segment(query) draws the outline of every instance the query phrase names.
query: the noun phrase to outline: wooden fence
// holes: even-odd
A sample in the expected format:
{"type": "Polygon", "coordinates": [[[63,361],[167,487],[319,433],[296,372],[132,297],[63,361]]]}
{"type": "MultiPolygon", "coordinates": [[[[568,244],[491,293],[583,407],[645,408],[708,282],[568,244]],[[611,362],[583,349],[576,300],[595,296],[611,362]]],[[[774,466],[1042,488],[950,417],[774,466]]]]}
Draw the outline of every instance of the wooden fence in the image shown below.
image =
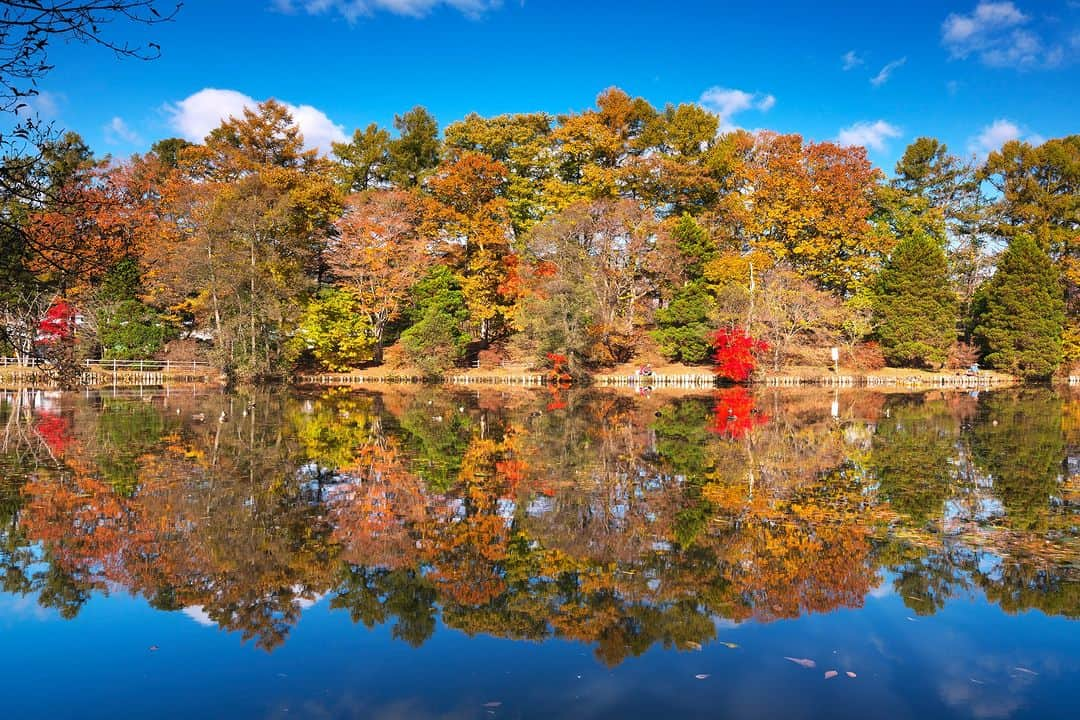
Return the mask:
{"type": "MultiPolygon", "coordinates": [[[[148,386],[163,385],[168,382],[212,382],[218,378],[219,372],[208,363],[199,361],[143,360],[86,360],[80,365],[75,377],[75,384],[82,386],[148,386]]],[[[0,358],[0,376],[5,382],[16,385],[54,385],[56,380],[50,375],[46,361],[34,358],[6,358],[0,358]]]]}
{"type": "Polygon", "coordinates": [[[647,375],[639,374],[617,375],[596,375],[593,379],[597,385],[606,387],[619,386],[699,388],[716,386],[717,381],[716,376],[712,374],[697,373],[677,374],[661,374],[654,373],[647,375]]]}
{"type": "Polygon", "coordinates": [[[142,360],[87,360],[83,363],[89,370],[98,372],[109,371],[115,373],[120,371],[161,372],[169,373],[175,371],[179,372],[190,371],[205,371],[212,368],[211,363],[200,361],[142,360]]]}
{"type": "Polygon", "coordinates": [[[968,388],[977,389],[1010,384],[1011,380],[1003,377],[990,374],[974,375],[897,376],[830,375],[811,377],[789,376],[767,376],[762,382],[767,386],[790,386],[811,385],[833,387],[904,387],[927,388],[968,388]]]}
{"type": "Polygon", "coordinates": [[[455,385],[495,384],[510,385],[535,386],[544,385],[547,381],[544,374],[528,374],[502,375],[454,375],[446,377],[446,382],[455,385]]]}
{"type": "Polygon", "coordinates": [[[295,376],[295,382],[304,385],[344,386],[374,383],[424,383],[430,380],[421,376],[403,375],[366,375],[362,373],[322,373],[316,374],[306,373],[295,376]]]}
{"type": "Polygon", "coordinates": [[[42,361],[34,357],[24,358],[0,357],[0,367],[31,368],[38,367],[42,361]]]}

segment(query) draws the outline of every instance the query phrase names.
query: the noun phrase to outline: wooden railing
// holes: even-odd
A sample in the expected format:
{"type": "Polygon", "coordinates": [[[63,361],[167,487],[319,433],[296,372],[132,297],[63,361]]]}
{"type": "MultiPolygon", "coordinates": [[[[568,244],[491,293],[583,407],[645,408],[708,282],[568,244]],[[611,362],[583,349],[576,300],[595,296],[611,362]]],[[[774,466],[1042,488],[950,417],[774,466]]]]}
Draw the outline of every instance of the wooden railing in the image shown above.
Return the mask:
{"type": "MultiPolygon", "coordinates": [[[[210,368],[210,363],[202,361],[146,360],[93,360],[89,359],[84,361],[85,367],[95,369],[130,370],[147,371],[168,371],[172,369],[187,369],[210,368]]],[[[0,357],[0,367],[38,367],[47,364],[43,359],[31,357],[26,358],[0,357]]]]}
{"type": "Polygon", "coordinates": [[[144,360],[85,360],[84,364],[88,369],[102,371],[110,370],[114,372],[125,371],[154,372],[165,372],[189,370],[207,369],[211,367],[210,363],[202,361],[144,360]]]}
{"type": "MultiPolygon", "coordinates": [[[[143,360],[84,360],[72,379],[73,384],[89,387],[108,385],[113,386],[149,386],[162,385],[168,382],[213,382],[219,373],[210,363],[203,361],[143,360]]],[[[0,374],[6,383],[25,384],[43,383],[49,385],[56,383],[56,378],[50,373],[47,361],[37,358],[25,358],[21,359],[2,357],[0,361],[0,374]]]]}
{"type": "Polygon", "coordinates": [[[652,373],[648,374],[604,375],[597,375],[593,377],[593,381],[600,386],[672,387],[702,388],[715,386],[717,382],[716,376],[710,373],[681,373],[675,374],[652,373]]]}
{"type": "Polygon", "coordinates": [[[29,368],[36,367],[43,362],[37,358],[30,357],[26,358],[0,357],[0,367],[12,367],[29,368]]]}

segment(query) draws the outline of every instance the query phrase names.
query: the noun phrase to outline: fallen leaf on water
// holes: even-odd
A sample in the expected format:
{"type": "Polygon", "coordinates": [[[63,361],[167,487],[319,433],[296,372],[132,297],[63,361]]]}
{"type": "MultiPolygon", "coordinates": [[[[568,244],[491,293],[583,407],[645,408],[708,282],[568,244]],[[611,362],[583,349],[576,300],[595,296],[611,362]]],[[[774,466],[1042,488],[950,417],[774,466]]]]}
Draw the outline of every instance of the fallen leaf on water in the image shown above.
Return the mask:
{"type": "Polygon", "coordinates": [[[719,645],[720,644],[730,649],[735,649],[740,646],[736,643],[724,641],[720,641],[719,645]]]}
{"type": "Polygon", "coordinates": [[[695,675],[695,679],[702,680],[709,678],[709,674],[699,674],[695,675]]]}
{"type": "Polygon", "coordinates": [[[693,650],[700,651],[702,648],[701,644],[693,641],[685,642],[686,647],[693,650]]]}
{"type": "Polygon", "coordinates": [[[847,671],[845,674],[850,678],[855,678],[857,677],[856,673],[855,673],[851,671],[847,671]]]}
{"type": "Polygon", "coordinates": [[[1013,669],[1019,672],[1029,674],[1035,676],[1039,675],[1037,672],[1027,668],[1020,666],[1018,666],[1013,669]]]}
{"type": "Polygon", "coordinates": [[[917,622],[917,620],[915,618],[908,616],[905,619],[911,622],[917,622]]]}
{"type": "Polygon", "coordinates": [[[159,647],[155,645],[151,645],[148,649],[152,652],[158,651],[159,649],[159,647]]]}
{"type": "Polygon", "coordinates": [[[502,705],[502,701],[493,701],[482,704],[484,708],[496,708],[502,705]]]}
{"type": "Polygon", "coordinates": [[[825,680],[826,679],[830,679],[835,677],[838,675],[838,671],[834,670],[829,670],[824,673],[825,680]]]}
{"type": "Polygon", "coordinates": [[[806,668],[812,668],[816,667],[816,662],[813,660],[805,658],[799,658],[784,656],[784,659],[806,668]]]}
{"type": "Polygon", "coordinates": [[[969,678],[970,682],[977,685],[985,685],[984,681],[978,680],[972,677],[973,678],[969,678]]]}

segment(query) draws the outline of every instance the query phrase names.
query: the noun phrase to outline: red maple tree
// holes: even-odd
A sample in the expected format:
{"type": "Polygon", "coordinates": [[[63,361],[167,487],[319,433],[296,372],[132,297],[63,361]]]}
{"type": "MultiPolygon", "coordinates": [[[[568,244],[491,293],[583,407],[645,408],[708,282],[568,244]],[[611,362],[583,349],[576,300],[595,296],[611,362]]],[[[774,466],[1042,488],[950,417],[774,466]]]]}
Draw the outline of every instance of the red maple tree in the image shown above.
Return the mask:
{"type": "Polygon", "coordinates": [[[736,326],[730,329],[722,328],[712,334],[714,369],[715,374],[737,383],[745,382],[752,375],[757,363],[757,355],[770,349],[768,343],[751,337],[743,328],[736,326]]]}
{"type": "Polygon", "coordinates": [[[38,325],[38,343],[43,344],[51,344],[66,339],[74,333],[74,324],[75,310],[70,304],[60,301],[52,305],[38,325]]]}

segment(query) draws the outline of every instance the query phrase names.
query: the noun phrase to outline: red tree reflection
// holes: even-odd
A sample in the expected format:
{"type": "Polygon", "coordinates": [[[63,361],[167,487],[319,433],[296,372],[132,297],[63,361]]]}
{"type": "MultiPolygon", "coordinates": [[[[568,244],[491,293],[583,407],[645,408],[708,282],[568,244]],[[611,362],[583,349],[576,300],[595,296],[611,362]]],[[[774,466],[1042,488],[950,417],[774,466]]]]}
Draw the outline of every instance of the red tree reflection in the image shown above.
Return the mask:
{"type": "Polygon", "coordinates": [[[769,416],[756,410],[754,397],[746,387],[736,386],[716,392],[712,418],[708,428],[710,432],[734,439],[741,439],[756,427],[768,423],[769,416]]]}

